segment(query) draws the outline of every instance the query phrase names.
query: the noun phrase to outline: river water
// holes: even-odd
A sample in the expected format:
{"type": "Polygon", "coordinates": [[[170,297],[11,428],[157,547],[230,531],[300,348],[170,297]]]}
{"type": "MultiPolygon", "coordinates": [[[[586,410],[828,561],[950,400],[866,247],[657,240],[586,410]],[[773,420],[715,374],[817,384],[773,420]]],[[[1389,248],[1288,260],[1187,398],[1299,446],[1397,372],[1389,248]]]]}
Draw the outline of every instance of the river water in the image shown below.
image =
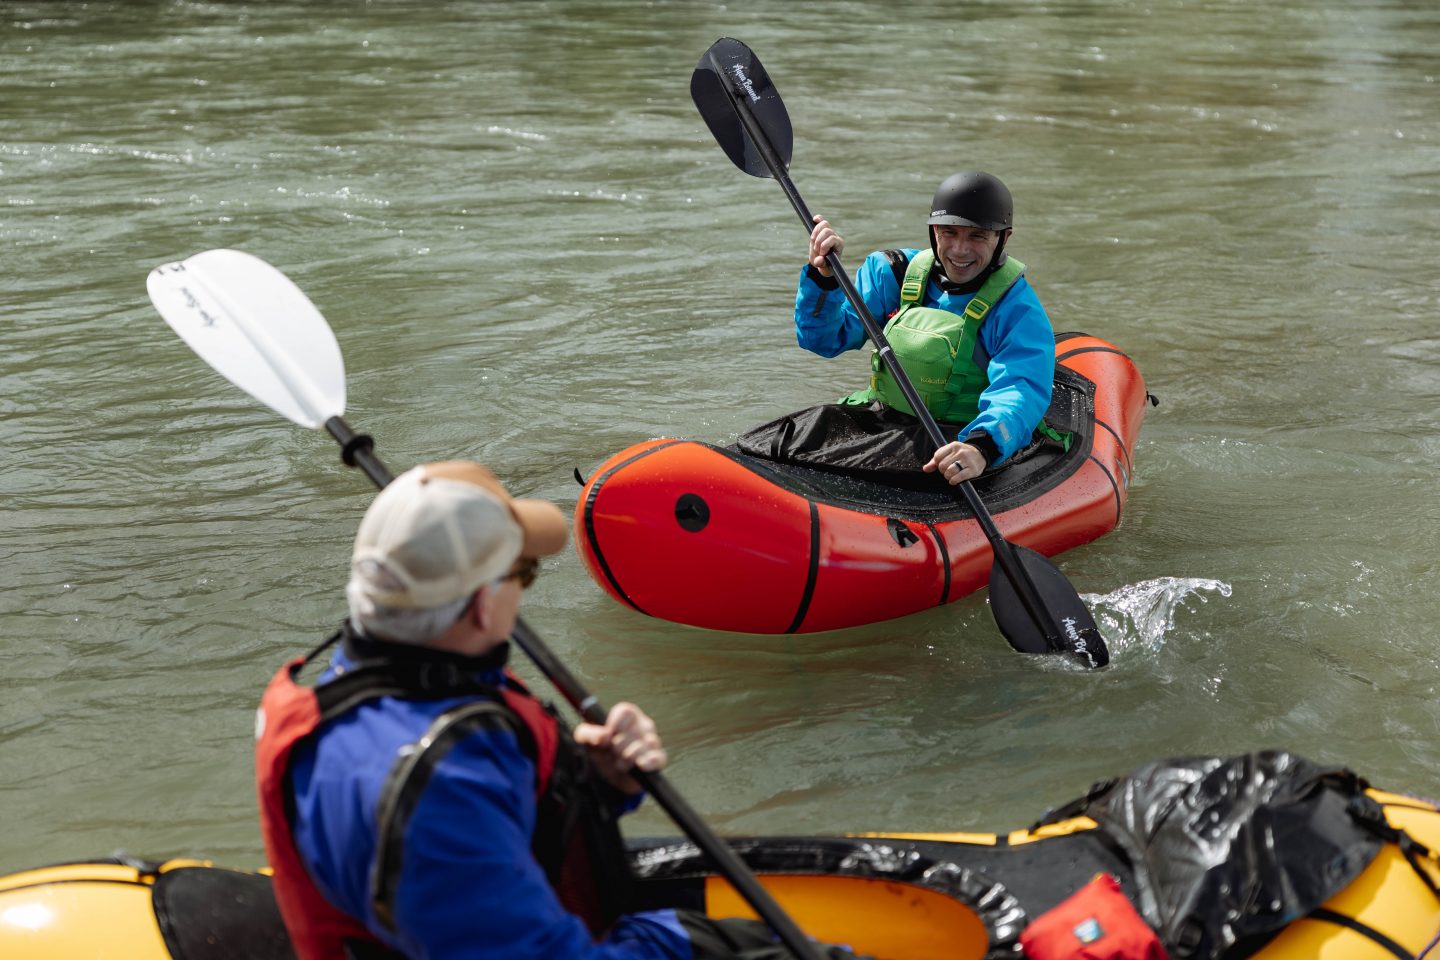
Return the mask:
{"type": "MultiPolygon", "coordinates": [[[[525,616],[603,700],[635,699],[661,722],[676,785],[719,830],[734,833],[1013,829],[1107,777],[1162,756],[1280,748],[1351,767],[1390,789],[1440,796],[1436,461],[1440,461],[1440,264],[1434,230],[1440,178],[1440,12],[1429,0],[1052,1],[865,3],[156,2],[8,2],[0,7],[0,666],[0,870],[124,851],[260,864],[250,757],[254,705],[277,664],[321,639],[340,616],[350,536],[373,491],[324,435],[294,427],[220,379],[164,326],[144,293],[149,269],[212,247],[237,247],[267,259],[297,281],[333,325],[348,366],[349,418],[393,469],[452,455],[484,459],[518,492],[574,506],[576,481],[616,450],[655,435],[727,441],[746,427],[852,389],[865,375],[860,353],[827,362],[795,348],[789,310],[805,237],[779,188],[736,170],[707,133],[687,94],[691,69],[715,38],[734,35],[757,51],[785,100],[796,132],[792,176],[808,203],[846,234],[851,264],[871,248],[921,245],[931,190],[950,171],[977,166],[1002,174],[1018,197],[1013,243],[1059,330],[1086,330],[1132,354],[1162,405],[1148,413],[1123,526],[1058,561],[1098,612],[1115,664],[1094,674],[1013,653],[995,630],[983,594],[899,621],[828,634],[764,638],[675,627],[619,607],[590,582],[573,552],[546,564],[525,616]]],[[[644,810],[634,832],[674,832],[657,810],[644,810]]]]}

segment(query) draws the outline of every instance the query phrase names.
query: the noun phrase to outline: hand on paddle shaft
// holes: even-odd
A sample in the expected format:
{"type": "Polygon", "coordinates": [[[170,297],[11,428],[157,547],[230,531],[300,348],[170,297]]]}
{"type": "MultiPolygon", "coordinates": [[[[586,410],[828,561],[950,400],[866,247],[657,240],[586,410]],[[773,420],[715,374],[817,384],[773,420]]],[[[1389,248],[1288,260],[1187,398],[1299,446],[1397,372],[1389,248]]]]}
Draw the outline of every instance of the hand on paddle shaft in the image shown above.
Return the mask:
{"type": "MultiPolygon", "coordinates": [[[[700,59],[691,78],[691,96],[719,145],[739,168],[753,176],[776,179],[809,233],[817,223],[787,173],[794,139],[787,111],[762,64],[746,45],[729,37],[715,42],[700,59]]],[[[1091,614],[1060,570],[1040,553],[1005,541],[973,486],[966,479],[956,486],[991,545],[996,560],[989,577],[991,608],[999,629],[1014,648],[1025,653],[1068,653],[1089,668],[1107,665],[1110,656],[1091,614]]],[[[841,265],[835,244],[823,251],[821,270],[835,279],[863,323],[866,332],[938,451],[948,443],[905,373],[888,342],[841,265]]]]}
{"type": "MultiPolygon", "coordinates": [[[[985,456],[972,445],[956,440],[940,446],[929,461],[921,467],[924,472],[936,472],[952,485],[978,477],[986,467],[985,456]]],[[[828,221],[818,214],[813,217],[814,225],[809,238],[808,262],[823,276],[828,278],[833,276],[828,258],[832,253],[838,258],[843,252],[844,240],[828,221]]]]}
{"type": "MultiPolygon", "coordinates": [[[[344,420],[346,388],[344,367],[338,344],[325,318],[290,279],[261,259],[238,251],[219,249],[153,269],[146,286],[157,311],[182,339],[218,372],[259,401],[304,427],[325,428],[341,444],[344,463],[361,468],[378,488],[386,486],[394,477],[374,454],[370,436],[355,433],[344,420]]],[[[648,792],[798,958],[819,958],[814,945],[779,906],[735,852],[715,835],[660,773],[631,768],[629,774],[648,792]]],[[[523,620],[518,618],[511,638],[587,722],[605,726],[607,712],[523,620]]]]}

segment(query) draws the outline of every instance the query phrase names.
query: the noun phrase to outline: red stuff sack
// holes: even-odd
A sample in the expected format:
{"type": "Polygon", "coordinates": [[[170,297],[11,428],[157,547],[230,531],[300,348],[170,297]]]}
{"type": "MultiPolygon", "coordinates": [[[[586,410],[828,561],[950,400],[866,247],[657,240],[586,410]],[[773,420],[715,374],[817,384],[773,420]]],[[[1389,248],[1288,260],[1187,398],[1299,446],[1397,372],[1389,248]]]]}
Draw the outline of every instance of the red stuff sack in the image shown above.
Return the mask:
{"type": "Polygon", "coordinates": [[[1107,873],[1100,873],[1072,895],[1036,919],[1021,933],[1020,940],[1025,956],[1033,960],[1168,960],[1168,954],[1156,934],[1142,918],[1122,891],[1118,879],[1107,873]]]}

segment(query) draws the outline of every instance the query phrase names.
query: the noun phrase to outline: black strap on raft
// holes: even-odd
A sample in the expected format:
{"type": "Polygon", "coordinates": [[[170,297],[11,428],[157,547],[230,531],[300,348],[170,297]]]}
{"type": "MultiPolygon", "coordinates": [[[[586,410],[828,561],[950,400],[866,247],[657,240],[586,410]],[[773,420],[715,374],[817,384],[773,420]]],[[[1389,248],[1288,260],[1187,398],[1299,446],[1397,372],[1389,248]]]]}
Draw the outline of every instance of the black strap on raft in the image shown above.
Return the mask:
{"type": "Polygon", "coordinates": [[[1309,919],[1326,922],[1348,929],[1368,939],[1400,960],[1414,960],[1414,956],[1402,946],[1381,932],[1355,919],[1321,907],[1314,910],[1308,915],[1309,919]]]}
{"type": "Polygon", "coordinates": [[[1385,817],[1383,806],[1365,793],[1357,793],[1350,798],[1347,811],[1355,821],[1384,841],[1395,844],[1431,893],[1440,899],[1440,889],[1431,873],[1422,865],[1421,860],[1427,860],[1432,868],[1440,870],[1440,858],[1437,853],[1413,838],[1402,829],[1392,826],[1385,817]]]}
{"type": "Polygon", "coordinates": [[[1111,789],[1119,783],[1120,777],[1099,781],[1092,785],[1084,795],[1060,806],[1046,810],[1037,821],[1030,825],[1029,832],[1034,833],[1046,826],[1083,816],[1088,816],[1089,809],[1093,802],[1109,793],[1111,789]]]}

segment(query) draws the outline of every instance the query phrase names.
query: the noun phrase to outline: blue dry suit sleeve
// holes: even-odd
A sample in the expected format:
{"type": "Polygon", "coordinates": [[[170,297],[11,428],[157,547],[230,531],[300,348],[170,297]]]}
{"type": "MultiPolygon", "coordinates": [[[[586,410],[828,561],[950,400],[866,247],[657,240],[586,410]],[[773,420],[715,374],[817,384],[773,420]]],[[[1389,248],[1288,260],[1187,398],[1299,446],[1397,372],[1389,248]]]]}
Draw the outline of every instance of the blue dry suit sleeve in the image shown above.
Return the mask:
{"type": "Polygon", "coordinates": [[[455,746],[437,766],[406,826],[402,874],[397,887],[395,945],[411,956],[429,958],[527,958],[563,960],[690,960],[690,941],[671,910],[634,914],[621,918],[601,943],[594,943],[582,920],[565,910],[531,852],[530,841],[535,819],[534,768],[507,732],[479,731],[455,746]]]}
{"type": "Polygon", "coordinates": [[[989,384],[980,395],[978,416],[958,432],[962,439],[977,429],[983,429],[994,439],[1001,455],[996,463],[1002,462],[1028,443],[1049,406],[1053,387],[1055,362],[1055,341],[1051,323],[1029,283],[1022,277],[1015,283],[987,317],[980,329],[980,343],[989,355],[987,369],[989,384]]]}
{"type": "MultiPolygon", "coordinates": [[[[859,317],[835,280],[823,285],[814,280],[808,266],[802,269],[796,298],[795,317],[797,341],[802,348],[828,358],[859,348],[866,340],[866,331],[859,317]]],[[[883,327],[886,319],[899,305],[899,288],[883,252],[877,251],[865,259],[854,278],[855,288],[876,322],[883,327]]]]}
{"type": "MultiPolygon", "coordinates": [[[[980,344],[988,356],[987,371],[990,382],[979,398],[979,415],[959,431],[954,439],[963,439],[976,430],[983,430],[992,437],[1000,454],[996,463],[1002,462],[1029,442],[1050,404],[1054,373],[1054,334],[1048,317],[1029,283],[1022,276],[989,313],[980,330],[980,344]]],[[[867,339],[863,324],[841,289],[816,281],[808,267],[802,269],[796,297],[795,318],[797,341],[802,348],[828,358],[861,347],[867,339]]],[[[885,253],[878,251],[867,257],[853,278],[856,289],[875,321],[882,326],[900,304],[899,287],[885,253]]],[[[927,288],[924,304],[961,313],[972,295],[939,293],[933,281],[927,288]]],[[[906,257],[913,257],[917,250],[905,250],[906,257]]]]}

